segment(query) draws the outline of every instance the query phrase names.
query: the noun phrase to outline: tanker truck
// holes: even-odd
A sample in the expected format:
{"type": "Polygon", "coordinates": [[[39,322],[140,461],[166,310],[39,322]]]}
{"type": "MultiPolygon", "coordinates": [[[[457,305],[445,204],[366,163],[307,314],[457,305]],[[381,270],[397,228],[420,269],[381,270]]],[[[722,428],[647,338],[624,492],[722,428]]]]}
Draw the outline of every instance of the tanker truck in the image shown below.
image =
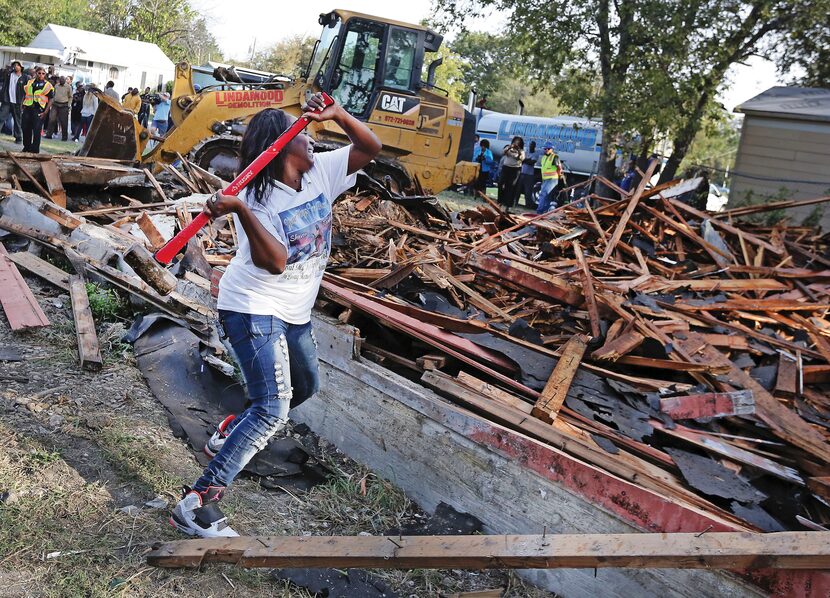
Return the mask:
{"type": "Polygon", "coordinates": [[[601,153],[602,133],[602,121],[573,116],[542,117],[508,114],[482,109],[476,109],[477,124],[476,131],[480,138],[489,140],[491,150],[496,160],[500,159],[504,146],[510,144],[512,138],[516,136],[523,137],[526,152],[531,141],[535,141],[538,150],[547,142],[551,142],[562,162],[569,184],[573,184],[583,181],[597,173],[601,153]]]}

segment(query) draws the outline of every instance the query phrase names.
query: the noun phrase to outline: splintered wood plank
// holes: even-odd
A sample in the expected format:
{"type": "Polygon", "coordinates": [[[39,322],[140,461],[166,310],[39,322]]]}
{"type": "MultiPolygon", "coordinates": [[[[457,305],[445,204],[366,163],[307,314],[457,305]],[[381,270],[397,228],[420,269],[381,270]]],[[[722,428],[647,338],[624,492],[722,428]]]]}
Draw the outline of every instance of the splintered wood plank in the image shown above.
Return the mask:
{"type": "Polygon", "coordinates": [[[30,289],[14,264],[9,258],[4,246],[0,242],[0,300],[11,328],[14,331],[37,327],[48,326],[49,321],[37,302],[30,289]]]}
{"type": "Polygon", "coordinates": [[[167,240],[165,238],[152,221],[150,217],[146,212],[142,212],[140,216],[135,220],[139,227],[147,238],[153,251],[157,250],[164,246],[167,240]]]}
{"type": "Polygon", "coordinates": [[[616,226],[613,234],[606,247],[601,259],[604,264],[608,261],[621,238],[631,217],[636,209],[647,184],[652,176],[657,165],[657,161],[653,160],[649,166],[643,178],[629,201],[625,210],[619,220],[616,226]]]}
{"type": "Polygon", "coordinates": [[[580,245],[575,239],[572,245],[577,260],[581,269],[581,275],[583,290],[591,327],[592,336],[597,339],[601,334],[600,319],[598,313],[597,305],[594,290],[594,282],[580,245]]]}
{"type": "Polygon", "coordinates": [[[780,352],[775,390],[775,394],[788,398],[792,398],[798,394],[798,363],[796,358],[783,352],[780,352]]]}
{"type": "Polygon", "coordinates": [[[554,422],[563,404],[587,347],[586,339],[581,335],[575,335],[563,346],[560,358],[553,370],[542,392],[532,410],[532,415],[548,423],[554,422]]]}
{"type": "Polygon", "coordinates": [[[591,356],[596,359],[610,361],[615,361],[620,357],[630,352],[643,343],[645,339],[644,335],[634,330],[630,330],[614,339],[593,352],[591,356]]]}
{"type": "Polygon", "coordinates": [[[449,536],[280,536],[221,538],[174,541],[158,545],[147,557],[148,565],[160,567],[199,567],[208,563],[226,563],[246,568],[269,567],[402,568],[465,568],[474,569],[497,568],[589,568],[596,567],[737,569],[758,567],[796,569],[822,569],[830,567],[830,532],[809,531],[768,533],[726,532],[657,534],[636,533],[628,534],[540,535],[518,536],[493,535],[449,536]]]}
{"type": "Polygon", "coordinates": [[[19,252],[8,254],[8,258],[18,266],[23,268],[56,286],[66,291],[69,291],[69,274],[57,267],[33,254],[26,251],[19,252]]]}
{"type": "Polygon", "coordinates": [[[56,164],[52,160],[41,162],[42,173],[45,180],[49,196],[55,204],[65,209],[67,197],[61,178],[60,172],[56,164]]]}
{"type": "Polygon", "coordinates": [[[660,398],[660,411],[668,415],[673,419],[695,419],[704,417],[709,418],[753,414],[755,410],[755,404],[752,392],[747,390],[721,393],[706,393],[664,398],[660,398]]]}
{"type": "Polygon", "coordinates": [[[103,363],[100,353],[98,340],[84,279],[81,275],[72,275],[69,280],[70,292],[78,346],[80,364],[84,369],[96,370],[101,368],[103,363]]]}

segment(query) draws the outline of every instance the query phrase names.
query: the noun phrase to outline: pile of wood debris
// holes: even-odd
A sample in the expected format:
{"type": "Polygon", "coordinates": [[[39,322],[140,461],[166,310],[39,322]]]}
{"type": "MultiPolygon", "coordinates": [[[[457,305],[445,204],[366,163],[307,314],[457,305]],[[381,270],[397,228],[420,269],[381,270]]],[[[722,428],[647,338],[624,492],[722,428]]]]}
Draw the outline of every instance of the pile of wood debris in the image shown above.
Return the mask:
{"type": "MultiPolygon", "coordinates": [[[[806,201],[704,214],[683,201],[701,182],[693,179],[647,189],[645,184],[613,201],[592,194],[542,216],[507,214],[488,198],[479,207],[441,217],[441,210],[398,205],[371,195],[345,195],[335,205],[330,266],[319,299],[320,309],[361,329],[361,354],[431,388],[449,400],[627,480],[660,493],[733,526],[750,530],[821,529],[830,523],[830,354],[830,260],[826,238],[813,229],[782,224],[767,228],[736,221],[741,217],[806,201]]],[[[101,277],[208,336],[215,305],[209,294],[235,250],[236,233],[227,218],[212,223],[174,268],[180,285],[168,298],[159,296],[136,278],[117,256],[138,239],[154,250],[201,209],[205,194],[221,187],[224,182],[182,160],[180,170],[168,167],[160,178],[138,170],[156,197],[152,204],[126,197],[128,205],[76,206],[73,214],[31,194],[9,191],[0,203],[0,227],[69,256],[86,274],[101,277]],[[88,240],[105,238],[107,250],[90,250],[88,240]]],[[[0,263],[15,263],[50,280],[61,276],[18,252],[0,263]]],[[[648,513],[639,514],[644,529],[649,529],[648,513]]]]}

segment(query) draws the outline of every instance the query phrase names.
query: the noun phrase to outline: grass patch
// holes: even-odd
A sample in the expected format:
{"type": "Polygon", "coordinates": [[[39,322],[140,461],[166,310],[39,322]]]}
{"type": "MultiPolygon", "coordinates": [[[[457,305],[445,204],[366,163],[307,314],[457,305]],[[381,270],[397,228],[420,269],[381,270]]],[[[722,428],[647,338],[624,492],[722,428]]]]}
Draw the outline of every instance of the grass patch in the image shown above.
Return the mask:
{"type": "Polygon", "coordinates": [[[312,489],[308,495],[308,502],[311,506],[313,515],[318,521],[327,523],[332,534],[354,535],[362,531],[370,531],[375,534],[381,534],[393,528],[400,527],[402,519],[413,506],[400,489],[362,468],[350,475],[338,467],[330,465],[335,473],[329,481],[312,489]]]}
{"type": "Polygon", "coordinates": [[[131,314],[129,303],[116,290],[94,283],[87,282],[85,284],[91,310],[94,320],[99,324],[103,322],[111,322],[125,319],[131,314]]]}
{"type": "Polygon", "coordinates": [[[128,482],[141,485],[150,493],[155,495],[165,493],[177,496],[180,488],[185,481],[181,478],[170,473],[164,465],[164,452],[147,438],[139,437],[132,433],[125,423],[115,422],[102,428],[92,438],[100,447],[106,460],[118,473],[121,478],[128,482]]]}

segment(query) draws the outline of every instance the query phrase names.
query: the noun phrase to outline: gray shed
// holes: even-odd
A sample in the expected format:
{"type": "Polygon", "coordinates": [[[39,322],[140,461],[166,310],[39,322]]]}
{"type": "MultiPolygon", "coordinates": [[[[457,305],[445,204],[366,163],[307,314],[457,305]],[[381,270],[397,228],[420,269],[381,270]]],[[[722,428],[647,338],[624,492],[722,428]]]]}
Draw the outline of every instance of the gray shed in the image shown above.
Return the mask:
{"type": "MultiPolygon", "coordinates": [[[[736,107],[735,111],[745,114],[731,185],[729,207],[743,203],[748,195],[755,200],[794,199],[810,199],[830,194],[830,89],[794,87],[774,87],[736,107]]],[[[813,210],[811,206],[792,210],[790,216],[794,222],[799,222],[813,210]]],[[[825,230],[830,224],[830,208],[821,219],[825,230]]]]}

